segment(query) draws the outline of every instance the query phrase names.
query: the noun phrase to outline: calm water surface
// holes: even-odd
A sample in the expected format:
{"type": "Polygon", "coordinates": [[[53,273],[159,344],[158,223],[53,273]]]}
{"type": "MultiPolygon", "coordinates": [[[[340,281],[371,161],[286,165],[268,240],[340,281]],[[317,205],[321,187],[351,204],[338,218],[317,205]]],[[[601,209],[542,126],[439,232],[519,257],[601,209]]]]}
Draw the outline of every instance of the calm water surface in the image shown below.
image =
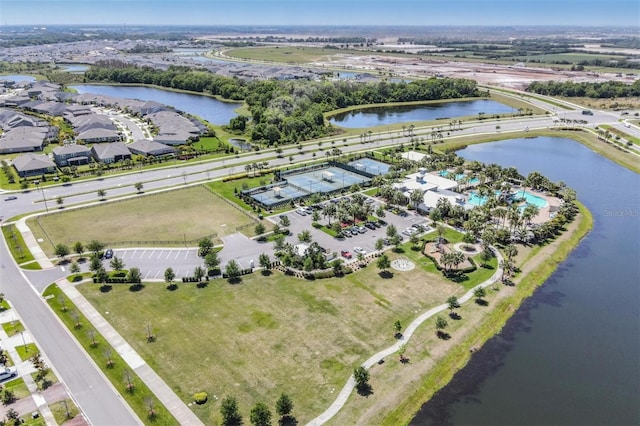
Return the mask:
{"type": "Polygon", "coordinates": [[[27,81],[32,82],[36,81],[36,78],[32,76],[28,75],[15,75],[11,74],[13,75],[0,75],[0,80],[10,80],[18,82],[23,81],[27,81]]]}
{"type": "Polygon", "coordinates": [[[482,111],[487,116],[513,112],[513,108],[495,101],[482,99],[480,100],[464,101],[412,106],[368,108],[344,113],[333,116],[329,121],[338,126],[349,128],[361,128],[407,122],[433,120],[476,115],[482,111]]]}
{"type": "Polygon", "coordinates": [[[112,96],[122,98],[128,98],[153,101],[172,106],[179,110],[195,115],[204,119],[213,124],[219,125],[228,124],[229,120],[237,115],[234,110],[240,107],[240,103],[226,103],[210,97],[199,95],[175,92],[147,87],[123,86],[93,85],[75,85],[71,86],[80,93],[88,93],[112,96]]]}
{"type": "Polygon", "coordinates": [[[505,141],[472,146],[460,152],[464,158],[516,167],[524,175],[536,169],[553,180],[562,180],[577,190],[578,197],[594,215],[594,229],[549,278],[509,321],[503,331],[488,342],[454,378],[452,382],[427,403],[413,421],[411,425],[640,425],[640,312],[638,307],[640,300],[640,176],[593,152],[570,139],[538,138],[505,141]]]}

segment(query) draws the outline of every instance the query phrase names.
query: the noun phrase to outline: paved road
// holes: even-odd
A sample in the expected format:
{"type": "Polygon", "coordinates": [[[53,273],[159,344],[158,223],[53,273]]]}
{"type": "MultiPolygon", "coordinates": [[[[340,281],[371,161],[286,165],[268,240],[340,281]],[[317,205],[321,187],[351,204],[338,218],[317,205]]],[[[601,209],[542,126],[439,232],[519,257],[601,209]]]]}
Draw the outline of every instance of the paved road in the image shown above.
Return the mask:
{"type": "Polygon", "coordinates": [[[48,363],[65,384],[91,424],[96,425],[135,425],[142,424],[117,392],[88,357],[84,351],[48,307],[44,301],[29,283],[26,277],[13,261],[4,240],[0,244],[0,289],[11,302],[21,317],[25,326],[44,353],[48,363]]]}

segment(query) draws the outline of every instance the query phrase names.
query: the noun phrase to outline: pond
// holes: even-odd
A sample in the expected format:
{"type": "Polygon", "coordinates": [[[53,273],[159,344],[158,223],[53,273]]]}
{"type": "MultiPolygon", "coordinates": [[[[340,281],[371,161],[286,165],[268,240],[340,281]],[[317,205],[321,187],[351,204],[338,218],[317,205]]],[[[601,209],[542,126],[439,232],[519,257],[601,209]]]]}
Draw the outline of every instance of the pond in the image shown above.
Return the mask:
{"type": "Polygon", "coordinates": [[[32,82],[36,81],[36,78],[32,76],[28,75],[21,75],[14,74],[10,75],[0,75],[0,80],[9,80],[17,82],[26,81],[32,82]]]}
{"type": "Polygon", "coordinates": [[[149,87],[131,86],[89,85],[73,85],[72,87],[80,93],[88,93],[106,95],[121,98],[129,98],[150,101],[155,101],[163,104],[172,106],[179,110],[189,113],[204,119],[213,124],[220,125],[228,124],[230,119],[236,116],[235,110],[242,105],[239,103],[231,103],[223,102],[208,96],[176,92],[149,87]]]}
{"type": "Polygon", "coordinates": [[[638,264],[640,253],[640,176],[595,153],[571,139],[541,137],[533,139],[519,139],[470,146],[458,153],[466,159],[515,167],[525,175],[535,170],[555,181],[562,180],[577,191],[578,197],[594,215],[594,229],[531,297],[527,299],[498,335],[488,341],[454,377],[450,383],[427,403],[412,421],[411,425],[460,425],[635,425],[640,424],[638,397],[640,393],[640,314],[640,271],[638,264]]]}
{"type": "Polygon", "coordinates": [[[444,119],[468,116],[476,116],[480,113],[484,113],[486,117],[495,114],[513,113],[513,108],[497,101],[482,99],[477,100],[436,103],[424,105],[381,107],[376,107],[356,110],[335,115],[329,119],[332,124],[347,128],[362,128],[400,123],[444,119]]]}

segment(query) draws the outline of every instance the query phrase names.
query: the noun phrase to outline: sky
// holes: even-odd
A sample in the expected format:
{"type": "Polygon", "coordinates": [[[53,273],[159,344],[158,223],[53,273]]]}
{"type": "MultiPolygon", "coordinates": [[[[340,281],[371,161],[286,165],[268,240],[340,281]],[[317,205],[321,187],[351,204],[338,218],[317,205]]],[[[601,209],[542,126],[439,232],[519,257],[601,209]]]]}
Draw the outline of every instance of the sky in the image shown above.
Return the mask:
{"type": "Polygon", "coordinates": [[[62,25],[66,24],[131,25],[414,25],[423,26],[446,25],[564,25],[589,26],[634,26],[640,28],[640,0],[351,0],[0,0],[0,25],[62,25]]]}

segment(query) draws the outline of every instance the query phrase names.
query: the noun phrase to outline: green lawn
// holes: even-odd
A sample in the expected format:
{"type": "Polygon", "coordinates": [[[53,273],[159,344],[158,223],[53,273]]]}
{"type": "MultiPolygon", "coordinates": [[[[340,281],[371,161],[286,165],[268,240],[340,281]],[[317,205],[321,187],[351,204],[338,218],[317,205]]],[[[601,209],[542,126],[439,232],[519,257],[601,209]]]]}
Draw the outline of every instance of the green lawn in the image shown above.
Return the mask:
{"type": "MultiPolygon", "coordinates": [[[[393,343],[393,322],[399,319],[406,324],[426,308],[442,303],[450,295],[458,292],[461,287],[419,269],[409,272],[392,272],[392,278],[382,279],[374,265],[340,279],[336,278],[306,281],[276,273],[267,277],[260,273],[244,276],[241,283],[232,285],[223,280],[214,280],[205,288],[182,284],[174,292],[167,291],[164,285],[147,284],[142,291],[130,292],[127,286],[116,286],[105,294],[95,284],[82,284],[78,288],[100,312],[109,311],[110,322],[186,402],[199,390],[221,398],[226,395],[236,396],[246,419],[250,408],[257,401],[273,404],[281,392],[288,392],[296,403],[295,414],[299,422],[304,423],[324,410],[347,379],[354,367],[373,353],[393,343]],[[148,345],[139,318],[149,318],[159,340],[148,345]]],[[[193,407],[205,424],[217,424],[219,402],[212,400],[205,405],[193,407]]]]}
{"type": "Polygon", "coordinates": [[[69,399],[65,399],[64,401],[65,402],[61,401],[48,405],[53,414],[57,424],[62,424],[66,421],[77,416],[80,413],[73,400],[69,399]]]}
{"type": "Polygon", "coordinates": [[[354,53],[361,54],[364,52],[308,47],[286,46],[268,46],[270,47],[242,48],[230,50],[226,52],[228,56],[241,59],[246,59],[294,64],[307,63],[320,60],[326,60],[332,56],[339,54],[354,53]]]}
{"type": "Polygon", "coordinates": [[[214,234],[222,236],[236,232],[237,227],[251,224],[252,220],[244,214],[217,197],[201,185],[147,196],[143,195],[131,199],[84,208],[54,213],[27,221],[36,238],[41,238],[45,241],[41,245],[45,252],[53,257],[55,244],[65,244],[70,247],[77,241],[88,242],[95,239],[110,245],[142,245],[185,246],[185,239],[188,244],[195,246],[200,238],[214,234]],[[135,226],[123,226],[123,224],[135,224],[135,226]]]}
{"type": "Polygon", "coordinates": [[[25,330],[25,329],[21,322],[17,320],[16,320],[8,322],[2,323],[2,327],[5,332],[8,336],[12,336],[25,330]]]}
{"type": "Polygon", "coordinates": [[[42,296],[52,296],[47,299],[47,303],[58,316],[93,360],[102,370],[105,375],[119,392],[132,409],[145,424],[161,426],[166,425],[176,425],[177,423],[173,417],[159,401],[155,400],[152,393],[142,381],[128,367],[124,361],[115,351],[99,334],[94,337],[98,345],[92,345],[92,340],[89,334],[90,323],[82,314],[78,312],[69,300],[65,298],[64,305],[68,310],[63,311],[60,297],[62,293],[54,283],[46,289],[42,296]],[[157,415],[153,420],[148,418],[148,408],[144,401],[148,398],[153,398],[155,403],[154,407],[157,415]],[[134,390],[130,392],[126,390],[127,381],[125,379],[128,371],[131,382],[134,386],[134,390]],[[111,369],[106,365],[109,358],[113,361],[111,369]],[[82,326],[76,328],[76,321],[82,326]]]}
{"type": "Polygon", "coordinates": [[[34,343],[28,343],[25,345],[20,345],[16,346],[16,350],[22,361],[28,360],[30,358],[36,354],[40,352],[34,343]]]}
{"type": "Polygon", "coordinates": [[[26,246],[21,233],[16,229],[14,225],[7,225],[2,227],[2,232],[5,240],[15,261],[20,264],[35,260],[33,256],[26,246]]]}

